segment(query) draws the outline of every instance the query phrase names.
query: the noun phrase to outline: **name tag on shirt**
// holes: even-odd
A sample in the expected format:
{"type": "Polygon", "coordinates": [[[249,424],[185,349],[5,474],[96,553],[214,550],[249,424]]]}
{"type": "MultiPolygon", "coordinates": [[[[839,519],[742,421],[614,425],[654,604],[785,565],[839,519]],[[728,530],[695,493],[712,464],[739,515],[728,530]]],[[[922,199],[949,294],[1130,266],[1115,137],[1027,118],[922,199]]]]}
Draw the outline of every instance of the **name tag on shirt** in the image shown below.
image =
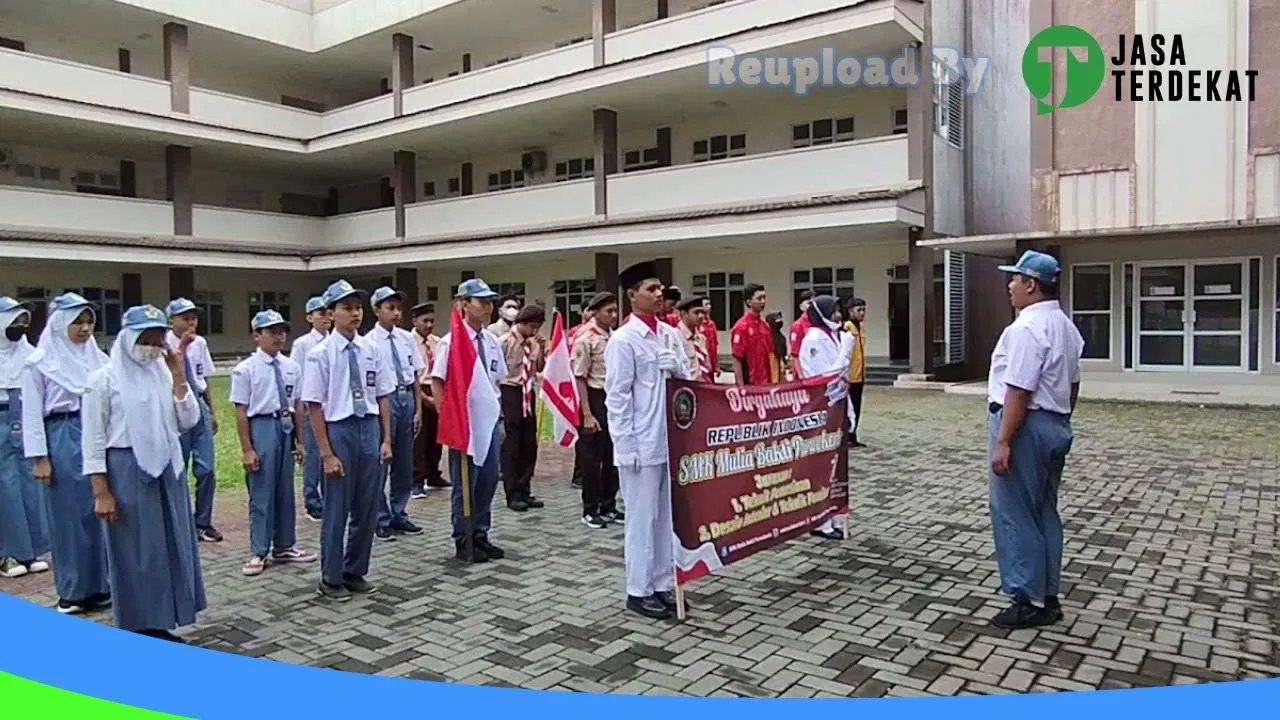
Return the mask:
{"type": "Polygon", "coordinates": [[[376,387],[376,371],[366,371],[365,383],[367,387],[371,388],[376,387]]]}
{"type": "Polygon", "coordinates": [[[285,392],[286,400],[292,402],[293,399],[294,387],[293,385],[285,385],[285,392]]]}
{"type": "Polygon", "coordinates": [[[204,375],[203,367],[202,363],[197,362],[195,365],[195,374],[199,377],[203,377],[204,375]]]}

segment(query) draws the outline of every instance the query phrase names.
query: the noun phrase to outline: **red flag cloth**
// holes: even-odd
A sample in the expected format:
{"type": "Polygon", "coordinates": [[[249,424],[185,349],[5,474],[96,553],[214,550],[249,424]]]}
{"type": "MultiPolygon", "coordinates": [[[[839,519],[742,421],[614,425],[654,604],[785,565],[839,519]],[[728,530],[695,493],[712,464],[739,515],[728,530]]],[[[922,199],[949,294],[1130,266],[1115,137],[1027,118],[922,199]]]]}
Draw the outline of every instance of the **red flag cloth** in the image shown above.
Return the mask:
{"type": "Polygon", "coordinates": [[[544,401],[551,412],[553,421],[553,438],[561,447],[571,447],[577,441],[580,405],[577,384],[571,371],[570,354],[563,326],[563,316],[557,312],[554,318],[552,338],[541,380],[541,387],[544,401]]]}
{"type": "Polygon", "coordinates": [[[451,316],[446,376],[439,410],[437,440],[441,446],[464,452],[470,449],[471,432],[467,398],[473,376],[473,370],[478,361],[478,355],[474,342],[470,342],[470,334],[459,309],[455,309],[451,316]]]}

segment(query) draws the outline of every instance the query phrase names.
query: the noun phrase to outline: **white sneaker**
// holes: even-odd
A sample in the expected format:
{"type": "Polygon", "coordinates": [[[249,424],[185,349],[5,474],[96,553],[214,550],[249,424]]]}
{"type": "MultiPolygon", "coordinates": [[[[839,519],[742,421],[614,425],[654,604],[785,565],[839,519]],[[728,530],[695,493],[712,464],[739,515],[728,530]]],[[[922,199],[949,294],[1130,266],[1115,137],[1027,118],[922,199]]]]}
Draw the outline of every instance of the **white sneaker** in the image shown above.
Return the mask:
{"type": "Polygon", "coordinates": [[[28,568],[12,558],[5,558],[0,561],[0,576],[12,579],[21,577],[27,575],[29,571],[28,568]]]}
{"type": "Polygon", "coordinates": [[[45,561],[37,559],[27,566],[30,573],[39,573],[48,571],[50,569],[50,565],[45,561]]]}

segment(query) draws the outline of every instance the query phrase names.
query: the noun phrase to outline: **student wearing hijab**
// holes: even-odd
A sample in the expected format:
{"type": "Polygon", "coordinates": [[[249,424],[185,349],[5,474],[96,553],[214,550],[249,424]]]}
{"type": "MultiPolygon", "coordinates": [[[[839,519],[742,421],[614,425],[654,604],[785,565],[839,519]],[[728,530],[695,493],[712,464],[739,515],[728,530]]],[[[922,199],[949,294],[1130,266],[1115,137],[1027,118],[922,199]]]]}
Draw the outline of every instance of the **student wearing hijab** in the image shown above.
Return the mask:
{"type": "Polygon", "coordinates": [[[175,642],[184,642],[170,631],[191,624],[207,605],[198,554],[196,529],[185,474],[180,434],[201,422],[202,411],[194,391],[187,383],[185,352],[193,343],[195,332],[189,329],[172,348],[165,340],[169,325],[164,312],[150,305],[131,307],[122,317],[122,328],[112,347],[108,364],[92,373],[84,400],[84,472],[92,487],[94,512],[104,523],[114,601],[114,623],[120,629],[175,642]]]}
{"type": "Polygon", "coordinates": [[[49,552],[46,503],[40,488],[32,478],[30,461],[24,457],[22,429],[23,421],[22,384],[26,360],[34,350],[26,339],[31,319],[30,312],[19,302],[7,296],[0,296],[0,577],[13,578],[49,570],[48,563],[37,558],[49,552]]]}
{"type": "Polygon", "coordinates": [[[108,581],[107,552],[99,523],[95,519],[93,494],[83,475],[81,405],[89,385],[90,374],[108,362],[93,336],[96,317],[90,302],[76,293],[64,293],[49,302],[50,314],[35,351],[27,359],[23,387],[23,443],[26,456],[33,460],[32,476],[46,488],[56,589],[59,597],[57,611],[68,615],[106,607],[111,601],[111,588],[108,581]]]}
{"type": "MultiPolygon", "coordinates": [[[[828,295],[821,295],[813,298],[806,312],[808,326],[797,355],[799,367],[803,377],[812,377],[835,374],[844,382],[853,348],[853,336],[841,332],[841,315],[837,299],[828,295]]],[[[812,535],[827,539],[838,540],[843,538],[842,525],[833,517],[829,517],[820,527],[812,531],[812,535]]],[[[847,459],[842,452],[837,464],[837,472],[847,472],[847,459]]]]}

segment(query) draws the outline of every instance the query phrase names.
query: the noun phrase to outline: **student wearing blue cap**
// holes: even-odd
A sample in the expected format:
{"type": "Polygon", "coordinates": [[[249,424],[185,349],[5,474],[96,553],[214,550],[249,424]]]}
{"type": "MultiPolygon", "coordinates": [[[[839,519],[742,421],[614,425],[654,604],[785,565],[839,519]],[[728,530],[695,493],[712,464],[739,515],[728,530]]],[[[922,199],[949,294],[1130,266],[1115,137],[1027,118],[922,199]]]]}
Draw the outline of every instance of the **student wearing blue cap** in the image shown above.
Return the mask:
{"type": "Polygon", "coordinates": [[[92,304],[77,293],[64,293],[50,301],[48,319],[34,352],[28,357],[23,385],[23,443],[26,456],[33,460],[32,474],[47,490],[46,501],[49,512],[55,582],[59,598],[57,610],[68,615],[103,608],[110,602],[111,590],[108,580],[107,554],[99,524],[95,521],[92,491],[83,478],[81,402],[88,388],[90,374],[108,362],[93,336],[96,317],[92,304]]]}
{"type": "Polygon", "coordinates": [[[1008,286],[1011,304],[1018,312],[1016,319],[1003,331],[992,354],[988,384],[989,503],[997,562],[1003,591],[1014,599],[1011,605],[995,616],[993,624],[1008,628],[1024,628],[1051,624],[1063,618],[1059,599],[1063,536],[1057,501],[1062,475],[1073,437],[1070,419],[1077,402],[1084,340],[1072,321],[1063,311],[1058,298],[1059,262],[1051,255],[1029,250],[1013,265],[999,267],[1011,275],[1008,286]]]}
{"type": "MultiPolygon", "coordinates": [[[[498,296],[483,280],[476,278],[461,282],[454,298],[468,336],[459,339],[451,332],[439,340],[431,372],[432,396],[444,400],[448,376],[450,349],[454,343],[470,342],[475,349],[478,363],[486,374],[483,386],[468,384],[467,410],[469,451],[464,453],[452,448],[447,453],[452,483],[451,516],[456,558],[466,563],[481,563],[505,558],[505,551],[489,541],[492,516],[491,505],[499,483],[502,428],[499,382],[507,372],[498,338],[484,328],[492,312],[494,299],[498,296]],[[463,462],[466,462],[466,490],[463,484],[463,462]],[[464,491],[470,507],[464,507],[464,491]]],[[[454,382],[470,383],[473,378],[460,378],[454,382]]],[[[442,429],[447,419],[441,418],[442,429]]]]}
{"type": "Polygon", "coordinates": [[[185,477],[180,434],[201,421],[202,409],[187,382],[185,351],[194,344],[194,330],[187,330],[173,348],[166,343],[167,315],[151,305],[130,307],[122,316],[122,328],[113,345],[108,364],[90,374],[88,391],[84,397],[84,472],[92,486],[94,512],[104,523],[110,569],[114,622],[120,629],[182,643],[171,631],[194,623],[198,613],[207,607],[190,498],[185,477]]]}
{"type": "Polygon", "coordinates": [[[392,461],[390,397],[395,390],[395,379],[387,367],[388,362],[374,342],[357,333],[363,319],[363,292],[342,279],[331,284],[325,293],[326,303],[333,313],[333,332],[308,352],[302,399],[308,406],[309,417],[322,459],[324,504],[321,526],[321,578],[316,591],[323,597],[340,602],[349,600],[352,593],[365,594],[373,592],[374,586],[366,580],[377,522],[377,501],[383,464],[392,461]]]}
{"type": "Polygon", "coordinates": [[[215,461],[213,437],[219,430],[208,383],[214,369],[213,362],[206,340],[197,334],[199,325],[199,309],[191,300],[179,297],[172,300],[166,308],[171,327],[166,339],[170,348],[176,348],[180,338],[190,332],[194,339],[185,354],[185,372],[188,386],[198,396],[201,412],[201,421],[183,434],[184,467],[188,462],[195,477],[195,520],[199,540],[203,542],[222,542],[223,536],[212,524],[213,507],[216,488],[215,461]]]}
{"type": "MultiPolygon", "coordinates": [[[[297,418],[303,429],[305,455],[303,465],[303,496],[307,518],[317,523],[321,520],[323,503],[320,491],[322,474],[320,456],[310,424],[303,413],[297,418]]],[[[306,303],[306,318],[310,326],[309,332],[295,339],[290,350],[289,358],[297,364],[302,373],[298,384],[299,392],[305,381],[306,361],[307,352],[327,336],[332,326],[332,318],[324,297],[320,295],[312,297],[306,303]]]]}
{"type": "Polygon", "coordinates": [[[316,554],[296,548],[294,465],[305,457],[302,427],[297,421],[300,370],[295,362],[282,354],[290,325],[275,309],[258,312],[250,322],[258,350],[233,368],[230,383],[230,402],[236,407],[237,429],[249,494],[250,540],[251,555],[241,570],[246,577],[260,575],[268,563],[307,563],[316,560],[316,554]]]}
{"type": "Polygon", "coordinates": [[[419,401],[417,379],[426,367],[413,335],[399,326],[403,312],[404,294],[387,286],[376,288],[370,299],[378,323],[365,334],[365,338],[375,344],[381,351],[394,380],[395,388],[390,398],[392,459],[383,476],[378,496],[378,526],[375,536],[388,541],[398,535],[418,535],[423,531],[408,519],[407,507],[413,488],[413,469],[414,440],[422,426],[422,405],[419,401]]]}
{"type": "Polygon", "coordinates": [[[49,552],[50,544],[46,519],[46,505],[44,493],[31,476],[31,462],[24,457],[22,436],[23,422],[22,385],[26,360],[34,351],[26,337],[31,321],[30,311],[21,303],[7,296],[0,296],[0,577],[13,578],[49,570],[49,563],[39,558],[49,552]]]}

